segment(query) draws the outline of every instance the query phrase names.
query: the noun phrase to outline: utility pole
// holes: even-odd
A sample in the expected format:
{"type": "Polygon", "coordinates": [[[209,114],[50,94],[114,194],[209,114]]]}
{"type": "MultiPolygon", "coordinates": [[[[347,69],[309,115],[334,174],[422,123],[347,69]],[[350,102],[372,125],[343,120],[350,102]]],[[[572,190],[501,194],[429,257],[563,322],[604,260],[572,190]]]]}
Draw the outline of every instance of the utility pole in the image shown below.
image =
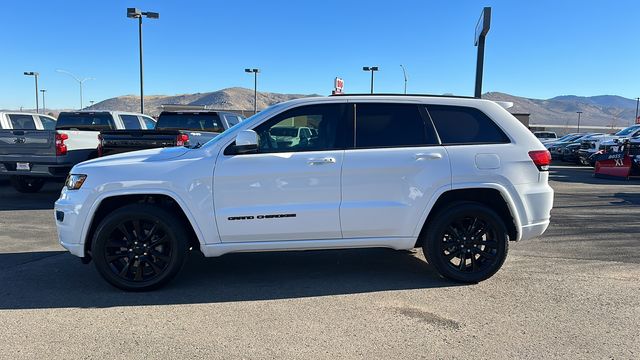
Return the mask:
{"type": "Polygon", "coordinates": [[[640,98],[636,98],[637,101],[636,106],[636,111],[635,115],[634,124],[640,123],[640,121],[638,119],[638,109],[639,111],[640,98]]]}
{"type": "Polygon", "coordinates": [[[127,18],[137,18],[139,27],[139,50],[140,84],[140,113],[144,113],[144,101],[143,78],[143,44],[142,25],[142,21],[143,15],[150,19],[159,19],[159,13],[155,12],[143,12],[136,8],[127,8],[127,18]]]}
{"type": "Polygon", "coordinates": [[[39,74],[40,73],[31,71],[32,72],[24,72],[24,75],[27,76],[34,76],[35,80],[35,91],[36,109],[36,113],[39,113],[39,109],[38,86],[38,80],[39,74]]]}
{"type": "Polygon", "coordinates": [[[257,68],[246,68],[245,71],[247,73],[253,73],[254,75],[254,115],[257,114],[257,74],[261,71],[257,68]]]}
{"type": "Polygon", "coordinates": [[[401,67],[403,71],[404,81],[404,94],[407,94],[407,80],[406,70],[405,68],[401,63],[400,66],[401,67]]]}
{"type": "Polygon", "coordinates": [[[46,114],[46,110],[45,95],[46,89],[41,89],[40,92],[42,92],[42,104],[43,114],[46,114]]]}
{"type": "Polygon", "coordinates": [[[484,7],[479,20],[476,25],[475,34],[475,44],[478,48],[476,69],[475,90],[474,96],[477,98],[481,98],[482,94],[483,69],[484,65],[484,53],[486,36],[490,29],[491,13],[491,7],[484,7]]]}
{"type": "Polygon", "coordinates": [[[372,95],[374,92],[374,72],[379,70],[379,68],[378,66],[375,66],[371,67],[363,67],[363,71],[369,71],[371,72],[371,76],[370,91],[372,95]]]}
{"type": "Polygon", "coordinates": [[[577,131],[579,134],[580,130],[580,123],[581,115],[582,111],[577,111],[576,113],[578,114],[578,118],[577,131]]]}

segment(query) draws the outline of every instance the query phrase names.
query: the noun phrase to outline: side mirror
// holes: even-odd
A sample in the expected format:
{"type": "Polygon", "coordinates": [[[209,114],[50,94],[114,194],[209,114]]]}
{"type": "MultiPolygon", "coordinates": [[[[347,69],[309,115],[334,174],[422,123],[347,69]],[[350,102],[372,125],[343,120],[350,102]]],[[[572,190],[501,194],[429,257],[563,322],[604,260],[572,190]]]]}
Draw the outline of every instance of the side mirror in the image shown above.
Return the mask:
{"type": "Polygon", "coordinates": [[[235,142],[236,142],[235,147],[236,153],[239,154],[253,153],[257,152],[258,148],[258,136],[256,132],[252,130],[242,130],[237,134],[235,142]]]}

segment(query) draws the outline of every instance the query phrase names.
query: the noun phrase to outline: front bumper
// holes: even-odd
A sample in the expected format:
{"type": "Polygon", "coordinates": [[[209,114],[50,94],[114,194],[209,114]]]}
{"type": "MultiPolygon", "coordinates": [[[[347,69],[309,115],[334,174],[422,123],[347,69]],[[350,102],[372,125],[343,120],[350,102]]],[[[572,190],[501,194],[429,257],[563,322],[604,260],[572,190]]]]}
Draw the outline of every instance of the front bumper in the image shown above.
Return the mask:
{"type": "Polygon", "coordinates": [[[81,257],[85,256],[83,236],[84,226],[88,210],[84,205],[89,191],[77,190],[70,191],[64,188],[59,199],[55,202],[54,211],[54,218],[56,223],[59,241],[60,245],[69,250],[71,254],[81,257]]]}

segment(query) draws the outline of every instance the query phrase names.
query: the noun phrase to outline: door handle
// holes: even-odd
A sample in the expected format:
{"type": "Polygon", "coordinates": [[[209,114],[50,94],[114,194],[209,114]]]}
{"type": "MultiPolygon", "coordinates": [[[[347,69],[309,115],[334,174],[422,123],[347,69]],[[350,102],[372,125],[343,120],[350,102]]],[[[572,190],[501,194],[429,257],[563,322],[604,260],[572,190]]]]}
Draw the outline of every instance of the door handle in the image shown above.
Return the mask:
{"type": "Polygon", "coordinates": [[[440,159],[443,157],[441,153],[418,153],[414,155],[414,158],[417,160],[431,160],[440,159]]]}
{"type": "Polygon", "coordinates": [[[326,157],[324,158],[312,158],[307,160],[308,164],[313,165],[332,164],[336,162],[336,159],[332,157],[326,157]]]}

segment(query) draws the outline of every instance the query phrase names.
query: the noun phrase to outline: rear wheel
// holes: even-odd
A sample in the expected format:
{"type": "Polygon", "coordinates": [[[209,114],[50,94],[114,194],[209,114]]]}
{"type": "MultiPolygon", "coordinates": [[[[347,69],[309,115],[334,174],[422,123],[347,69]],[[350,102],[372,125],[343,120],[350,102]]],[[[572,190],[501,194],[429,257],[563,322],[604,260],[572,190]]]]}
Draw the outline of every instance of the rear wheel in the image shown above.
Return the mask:
{"type": "Polygon", "coordinates": [[[426,237],[423,243],[423,249],[426,259],[437,271],[442,276],[455,281],[470,283],[475,283],[488,279],[500,269],[506,258],[508,250],[508,232],[503,220],[491,209],[479,203],[467,202],[461,202],[452,205],[441,211],[428,225],[426,237]]]}
{"type": "Polygon", "coordinates": [[[44,178],[33,177],[29,176],[20,175],[16,176],[11,176],[10,181],[12,185],[18,192],[25,193],[34,193],[40,191],[46,182],[44,178]]]}
{"type": "Polygon", "coordinates": [[[104,279],[113,285],[121,289],[131,291],[143,291],[150,290],[163,286],[176,276],[184,263],[187,251],[187,240],[182,222],[163,209],[155,206],[143,204],[135,204],[126,206],[116,210],[104,219],[100,224],[95,233],[92,245],[92,256],[97,269],[104,279]]]}

